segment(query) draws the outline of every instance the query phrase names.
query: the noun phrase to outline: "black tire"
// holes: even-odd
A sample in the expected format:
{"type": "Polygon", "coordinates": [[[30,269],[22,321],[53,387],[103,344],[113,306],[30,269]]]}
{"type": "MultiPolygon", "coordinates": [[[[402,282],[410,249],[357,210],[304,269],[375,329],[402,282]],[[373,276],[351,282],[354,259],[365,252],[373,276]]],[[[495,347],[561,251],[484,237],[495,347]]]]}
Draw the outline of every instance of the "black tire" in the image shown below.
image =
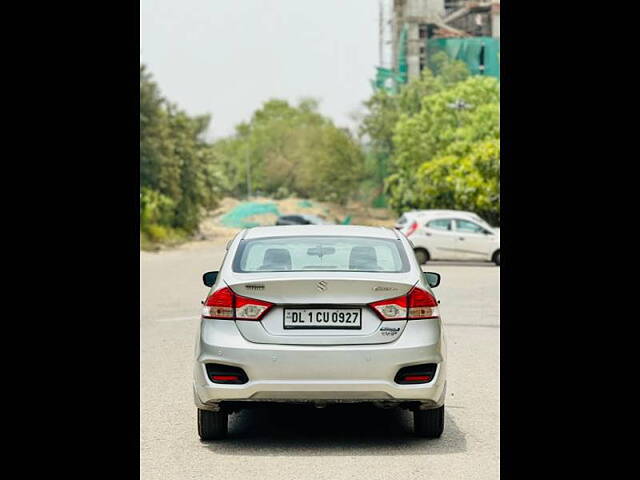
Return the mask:
{"type": "Polygon", "coordinates": [[[417,436],[428,438],[438,438],[442,435],[444,428],[444,405],[438,408],[427,410],[418,410],[414,411],[414,431],[417,436]]]}
{"type": "Polygon", "coordinates": [[[217,412],[198,409],[198,433],[202,441],[221,439],[226,437],[228,429],[228,414],[225,412],[217,412]]]}
{"type": "Polygon", "coordinates": [[[414,250],[416,258],[420,266],[421,265],[426,264],[430,257],[427,251],[419,248],[414,250]]]}
{"type": "Polygon", "coordinates": [[[500,250],[499,250],[495,252],[493,256],[493,262],[498,266],[500,266],[500,250]]]}

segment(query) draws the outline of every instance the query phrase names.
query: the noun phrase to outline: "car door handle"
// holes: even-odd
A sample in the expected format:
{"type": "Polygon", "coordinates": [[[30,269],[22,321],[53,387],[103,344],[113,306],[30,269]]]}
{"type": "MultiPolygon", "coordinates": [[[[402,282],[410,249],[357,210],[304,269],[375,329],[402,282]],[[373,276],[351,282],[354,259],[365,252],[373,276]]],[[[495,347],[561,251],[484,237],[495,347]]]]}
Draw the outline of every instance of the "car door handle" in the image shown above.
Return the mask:
{"type": "Polygon", "coordinates": [[[459,240],[465,240],[465,238],[463,237],[459,237],[459,240]]]}

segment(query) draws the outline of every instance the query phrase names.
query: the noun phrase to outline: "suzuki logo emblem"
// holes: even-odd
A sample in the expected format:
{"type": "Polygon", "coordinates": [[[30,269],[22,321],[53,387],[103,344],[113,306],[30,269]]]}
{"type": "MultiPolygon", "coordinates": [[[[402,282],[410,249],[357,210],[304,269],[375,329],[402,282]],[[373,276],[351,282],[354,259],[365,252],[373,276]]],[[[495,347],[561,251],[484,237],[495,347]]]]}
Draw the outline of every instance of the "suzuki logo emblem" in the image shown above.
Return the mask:
{"type": "Polygon", "coordinates": [[[327,282],[323,281],[321,281],[316,284],[317,288],[320,292],[324,292],[327,288],[327,282]]]}

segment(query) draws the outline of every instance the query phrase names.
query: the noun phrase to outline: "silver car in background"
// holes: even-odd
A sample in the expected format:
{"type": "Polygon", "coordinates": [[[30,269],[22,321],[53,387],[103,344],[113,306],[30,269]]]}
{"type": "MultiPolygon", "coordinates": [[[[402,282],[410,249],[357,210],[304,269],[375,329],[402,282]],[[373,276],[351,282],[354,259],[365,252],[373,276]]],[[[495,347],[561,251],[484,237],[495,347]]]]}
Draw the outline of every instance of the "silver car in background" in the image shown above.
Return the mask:
{"type": "Polygon", "coordinates": [[[198,414],[198,433],[202,440],[218,439],[227,435],[228,414],[258,403],[272,402],[311,403],[321,407],[331,403],[368,402],[381,407],[401,407],[414,411],[414,431],[421,436],[435,438],[443,433],[446,378],[446,351],[444,334],[437,301],[432,290],[441,281],[438,273],[423,273],[405,236],[393,229],[361,226],[307,225],[299,226],[257,227],[241,231],[230,243],[219,271],[204,273],[203,281],[211,289],[203,303],[202,317],[196,341],[193,392],[198,414]]]}

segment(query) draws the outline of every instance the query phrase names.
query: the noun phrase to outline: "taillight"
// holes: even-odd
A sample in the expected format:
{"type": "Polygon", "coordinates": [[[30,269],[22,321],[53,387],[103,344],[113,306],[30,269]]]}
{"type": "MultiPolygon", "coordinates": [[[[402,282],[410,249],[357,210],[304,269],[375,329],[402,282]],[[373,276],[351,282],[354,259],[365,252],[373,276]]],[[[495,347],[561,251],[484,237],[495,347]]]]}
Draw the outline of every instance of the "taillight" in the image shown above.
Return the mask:
{"type": "Polygon", "coordinates": [[[263,317],[266,313],[273,305],[272,303],[264,301],[236,295],[235,296],[236,301],[235,306],[235,315],[237,319],[248,320],[258,320],[263,317]]]}
{"type": "Polygon", "coordinates": [[[406,233],[405,234],[407,237],[414,233],[418,227],[418,224],[415,220],[410,226],[406,233]]]}
{"type": "Polygon", "coordinates": [[[206,318],[231,319],[234,317],[234,293],[230,288],[226,287],[215,292],[207,298],[201,315],[206,318]]]}
{"type": "Polygon", "coordinates": [[[439,317],[439,313],[436,299],[427,291],[414,287],[407,295],[390,299],[380,301],[369,304],[382,320],[426,319],[439,317]]]}
{"type": "Polygon", "coordinates": [[[439,316],[438,306],[436,299],[427,291],[414,287],[408,296],[408,319],[419,319],[438,318],[439,316]]]}
{"type": "Polygon", "coordinates": [[[202,313],[203,318],[227,319],[250,320],[260,320],[274,304],[261,300],[249,298],[235,294],[228,286],[215,292],[206,299],[202,313]]]}
{"type": "Polygon", "coordinates": [[[403,296],[376,302],[369,304],[382,320],[401,320],[407,318],[407,295],[403,296]]]}

